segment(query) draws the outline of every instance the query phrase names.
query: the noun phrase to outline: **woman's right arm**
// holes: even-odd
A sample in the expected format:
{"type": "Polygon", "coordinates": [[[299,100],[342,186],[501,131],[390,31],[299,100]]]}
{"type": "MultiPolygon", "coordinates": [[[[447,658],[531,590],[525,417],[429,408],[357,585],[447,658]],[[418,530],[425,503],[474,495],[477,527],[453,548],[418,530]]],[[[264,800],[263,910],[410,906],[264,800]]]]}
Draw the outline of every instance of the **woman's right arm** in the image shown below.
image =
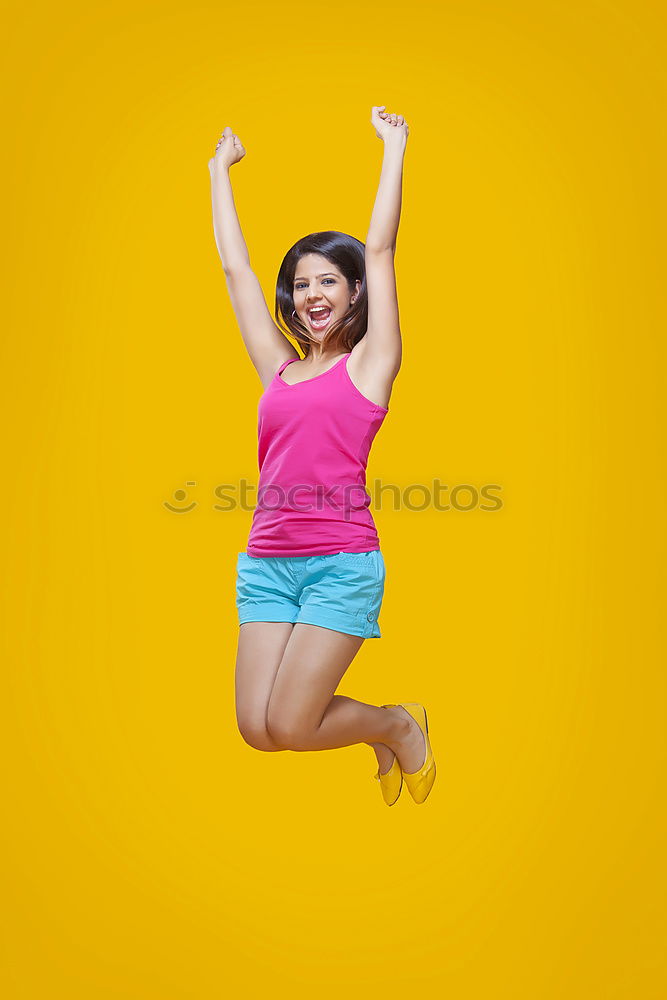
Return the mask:
{"type": "Polygon", "coordinates": [[[228,125],[224,131],[215,155],[209,162],[215,240],[223,268],[232,305],[250,358],[259,375],[262,385],[266,388],[283,360],[301,357],[274,321],[269,311],[259,282],[251,267],[247,246],[244,239],[235,206],[229,173],[230,167],[244,157],[245,150],[228,125]]]}

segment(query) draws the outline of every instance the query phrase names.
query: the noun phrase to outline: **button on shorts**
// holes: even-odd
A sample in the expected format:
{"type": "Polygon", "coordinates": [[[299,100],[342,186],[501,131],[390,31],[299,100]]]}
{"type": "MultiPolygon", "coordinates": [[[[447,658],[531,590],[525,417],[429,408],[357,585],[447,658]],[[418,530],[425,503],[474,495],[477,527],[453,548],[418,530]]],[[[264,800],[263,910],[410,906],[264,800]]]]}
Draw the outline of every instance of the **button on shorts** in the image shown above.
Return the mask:
{"type": "Polygon", "coordinates": [[[251,621],[306,623],[366,638],[381,638],[378,620],[384,592],[385,564],[380,549],[361,553],[340,552],[328,555],[304,556],[254,557],[242,551],[237,557],[236,601],[239,625],[251,621]]]}

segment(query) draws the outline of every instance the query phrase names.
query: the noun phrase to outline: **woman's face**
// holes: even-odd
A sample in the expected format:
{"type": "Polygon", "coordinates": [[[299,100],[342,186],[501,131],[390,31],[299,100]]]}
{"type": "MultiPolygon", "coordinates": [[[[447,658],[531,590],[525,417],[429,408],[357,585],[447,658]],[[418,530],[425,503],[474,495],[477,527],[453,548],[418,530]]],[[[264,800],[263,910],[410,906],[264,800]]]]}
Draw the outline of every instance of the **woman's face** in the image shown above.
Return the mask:
{"type": "Polygon", "coordinates": [[[361,282],[357,279],[355,291],[351,294],[346,280],[335,264],[319,254],[307,254],[300,258],[296,268],[293,291],[294,306],[297,315],[307,328],[312,339],[317,341],[321,340],[332,323],[340,319],[347,312],[359,293],[361,282]]]}

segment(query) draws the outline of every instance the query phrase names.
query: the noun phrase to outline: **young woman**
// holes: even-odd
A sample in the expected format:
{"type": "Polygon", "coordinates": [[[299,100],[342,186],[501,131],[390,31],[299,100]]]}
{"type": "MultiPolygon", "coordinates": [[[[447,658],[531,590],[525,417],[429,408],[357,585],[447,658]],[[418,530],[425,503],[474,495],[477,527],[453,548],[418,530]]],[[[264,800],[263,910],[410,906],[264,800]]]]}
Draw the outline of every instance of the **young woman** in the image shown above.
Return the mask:
{"type": "Polygon", "coordinates": [[[419,702],[373,706],[333,693],[366,638],[381,638],[378,619],[384,591],[385,567],[366,489],[365,473],[371,444],[388,411],[391,388],[400,367],[402,349],[393,261],[401,207],[402,168],[409,129],[402,115],[388,114],[383,106],[372,108],[371,122],[384,145],[382,173],[365,245],[351,236],[331,231],[311,234],[298,241],[285,256],[278,275],[274,323],[250,261],[234,204],[229,171],[247,152],[227,125],[209,162],[215,237],[233,306],[248,353],[265,390],[259,401],[259,490],[246,552],[238,552],[236,598],[240,626],[236,667],[236,712],[240,732],[248,744],[260,750],[326,750],[364,742],[375,750],[383,799],[389,806],[398,800],[404,779],[415,802],[425,801],[436,774],[425,709],[419,702]],[[304,351],[302,359],[280,328],[280,322],[304,351]]]}

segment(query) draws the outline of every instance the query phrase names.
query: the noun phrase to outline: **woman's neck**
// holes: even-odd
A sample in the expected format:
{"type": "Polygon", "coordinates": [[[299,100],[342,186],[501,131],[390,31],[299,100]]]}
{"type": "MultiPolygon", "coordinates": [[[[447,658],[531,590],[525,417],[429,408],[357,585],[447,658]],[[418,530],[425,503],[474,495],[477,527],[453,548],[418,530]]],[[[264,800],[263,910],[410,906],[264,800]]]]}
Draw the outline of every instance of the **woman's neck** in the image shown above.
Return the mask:
{"type": "Polygon", "coordinates": [[[324,366],[328,363],[348,352],[340,352],[337,355],[332,353],[324,354],[322,352],[316,353],[311,350],[305,356],[302,362],[315,368],[320,366],[324,366]]]}

